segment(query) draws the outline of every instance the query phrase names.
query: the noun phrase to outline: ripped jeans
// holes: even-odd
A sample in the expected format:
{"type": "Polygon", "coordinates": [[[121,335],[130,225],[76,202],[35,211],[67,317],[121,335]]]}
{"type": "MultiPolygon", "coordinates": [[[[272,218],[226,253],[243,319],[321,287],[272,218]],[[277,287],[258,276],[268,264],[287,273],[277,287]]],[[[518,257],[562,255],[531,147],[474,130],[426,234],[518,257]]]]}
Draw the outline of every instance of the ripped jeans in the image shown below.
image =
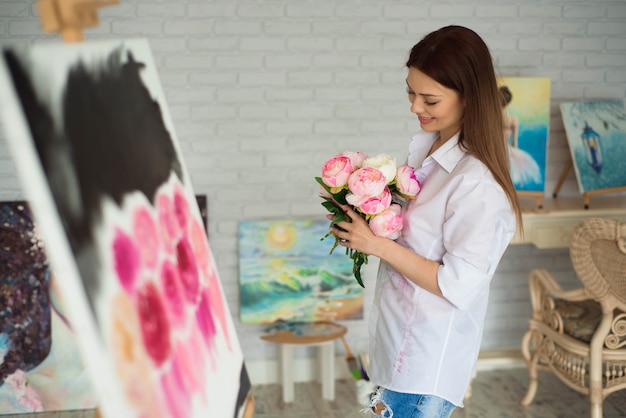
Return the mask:
{"type": "Polygon", "coordinates": [[[374,417],[385,418],[449,418],[454,410],[456,406],[445,399],[431,395],[411,394],[396,392],[386,389],[378,387],[376,391],[370,395],[370,400],[369,407],[374,417]]]}

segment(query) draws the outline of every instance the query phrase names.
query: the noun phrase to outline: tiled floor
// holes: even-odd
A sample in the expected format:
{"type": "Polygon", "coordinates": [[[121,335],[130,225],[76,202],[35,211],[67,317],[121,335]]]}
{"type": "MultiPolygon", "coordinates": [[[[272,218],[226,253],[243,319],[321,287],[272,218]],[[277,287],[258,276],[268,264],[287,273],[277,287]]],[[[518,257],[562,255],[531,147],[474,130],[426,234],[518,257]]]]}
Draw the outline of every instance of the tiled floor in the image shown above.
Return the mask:
{"type": "MultiPolygon", "coordinates": [[[[576,418],[589,416],[589,406],[587,398],[567,387],[550,374],[543,372],[540,376],[539,389],[533,405],[525,408],[519,403],[526,391],[528,379],[526,369],[521,368],[480,371],[472,385],[472,396],[463,409],[457,409],[453,414],[453,418],[576,418]]],[[[281,386],[277,384],[259,385],[253,387],[256,401],[254,418],[362,418],[369,417],[359,411],[364,407],[357,402],[355,381],[337,380],[334,401],[321,400],[321,386],[316,383],[297,383],[295,387],[295,402],[288,404],[282,402],[281,386]]],[[[626,418],[626,391],[621,391],[606,398],[604,402],[604,418],[626,418]]],[[[93,418],[93,411],[67,412],[12,415],[2,416],[2,418],[93,418]]]]}

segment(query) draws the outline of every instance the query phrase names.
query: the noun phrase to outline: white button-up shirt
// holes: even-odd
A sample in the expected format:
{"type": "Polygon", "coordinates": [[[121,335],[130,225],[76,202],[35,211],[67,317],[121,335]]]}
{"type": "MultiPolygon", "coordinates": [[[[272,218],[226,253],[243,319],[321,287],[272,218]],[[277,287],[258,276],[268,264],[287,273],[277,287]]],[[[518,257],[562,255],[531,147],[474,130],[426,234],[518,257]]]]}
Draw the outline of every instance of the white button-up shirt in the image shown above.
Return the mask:
{"type": "Polygon", "coordinates": [[[408,164],[414,168],[422,189],[415,200],[409,201],[403,210],[404,222],[402,234],[398,242],[424,258],[441,262],[438,272],[438,283],[445,299],[435,295],[419,287],[381,260],[377,281],[373,307],[370,316],[370,376],[377,385],[399,392],[435,395],[444,398],[458,406],[462,406],[464,394],[472,376],[480,348],[489,293],[489,284],[499,262],[515,232],[516,220],[508,198],[485,165],[458,145],[458,135],[450,139],[431,155],[426,156],[437,134],[422,132],[413,137],[409,149],[408,164]]]}

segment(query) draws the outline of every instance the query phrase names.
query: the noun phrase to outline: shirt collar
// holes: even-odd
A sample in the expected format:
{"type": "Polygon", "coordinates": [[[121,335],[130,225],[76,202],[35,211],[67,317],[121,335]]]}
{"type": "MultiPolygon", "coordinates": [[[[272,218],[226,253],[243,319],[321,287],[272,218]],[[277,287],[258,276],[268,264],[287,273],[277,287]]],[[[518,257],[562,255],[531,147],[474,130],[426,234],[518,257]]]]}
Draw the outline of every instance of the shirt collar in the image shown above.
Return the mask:
{"type": "Polygon", "coordinates": [[[457,133],[436,150],[430,157],[433,159],[443,168],[449,173],[451,173],[459,162],[467,152],[459,143],[459,133],[457,133]]]}

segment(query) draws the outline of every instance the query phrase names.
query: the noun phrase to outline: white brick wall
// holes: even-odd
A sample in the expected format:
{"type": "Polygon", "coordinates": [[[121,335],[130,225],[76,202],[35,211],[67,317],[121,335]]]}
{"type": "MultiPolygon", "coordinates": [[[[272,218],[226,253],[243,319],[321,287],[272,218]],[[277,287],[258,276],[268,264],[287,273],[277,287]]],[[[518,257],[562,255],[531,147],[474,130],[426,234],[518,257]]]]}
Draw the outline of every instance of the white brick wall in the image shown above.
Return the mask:
{"type": "MultiPolygon", "coordinates": [[[[184,156],[196,193],[208,195],[209,232],[224,288],[248,361],[276,357],[275,348],[258,342],[263,327],[238,324],[237,225],[240,220],[270,217],[324,216],[313,179],[324,161],[334,153],[347,149],[359,149],[370,153],[387,152],[404,160],[408,139],[418,126],[404,95],[405,61],[409,48],[427,32],[451,23],[466,25],[480,33],[491,47],[501,76],[544,76],[552,79],[551,123],[546,194],[549,198],[569,153],[557,105],[566,100],[625,98],[626,76],[626,1],[546,0],[529,3],[489,0],[466,1],[352,0],[251,1],[247,0],[182,0],[172,1],[122,0],[121,4],[101,9],[99,27],[85,31],[87,39],[146,37],[152,46],[184,156]]],[[[483,346],[487,349],[518,347],[530,310],[526,276],[531,267],[549,267],[564,282],[572,275],[566,250],[540,250],[528,245],[510,247],[496,275],[483,346]]],[[[0,5],[0,43],[27,44],[59,38],[41,33],[34,0],[1,0],[0,5]]],[[[0,132],[0,200],[23,197],[4,138],[0,132]]],[[[366,322],[350,322],[349,339],[358,350],[366,348],[366,322]]],[[[579,194],[575,178],[571,171],[559,195],[570,196],[579,194]]],[[[367,298],[371,297],[375,262],[366,268],[367,298]]]]}

